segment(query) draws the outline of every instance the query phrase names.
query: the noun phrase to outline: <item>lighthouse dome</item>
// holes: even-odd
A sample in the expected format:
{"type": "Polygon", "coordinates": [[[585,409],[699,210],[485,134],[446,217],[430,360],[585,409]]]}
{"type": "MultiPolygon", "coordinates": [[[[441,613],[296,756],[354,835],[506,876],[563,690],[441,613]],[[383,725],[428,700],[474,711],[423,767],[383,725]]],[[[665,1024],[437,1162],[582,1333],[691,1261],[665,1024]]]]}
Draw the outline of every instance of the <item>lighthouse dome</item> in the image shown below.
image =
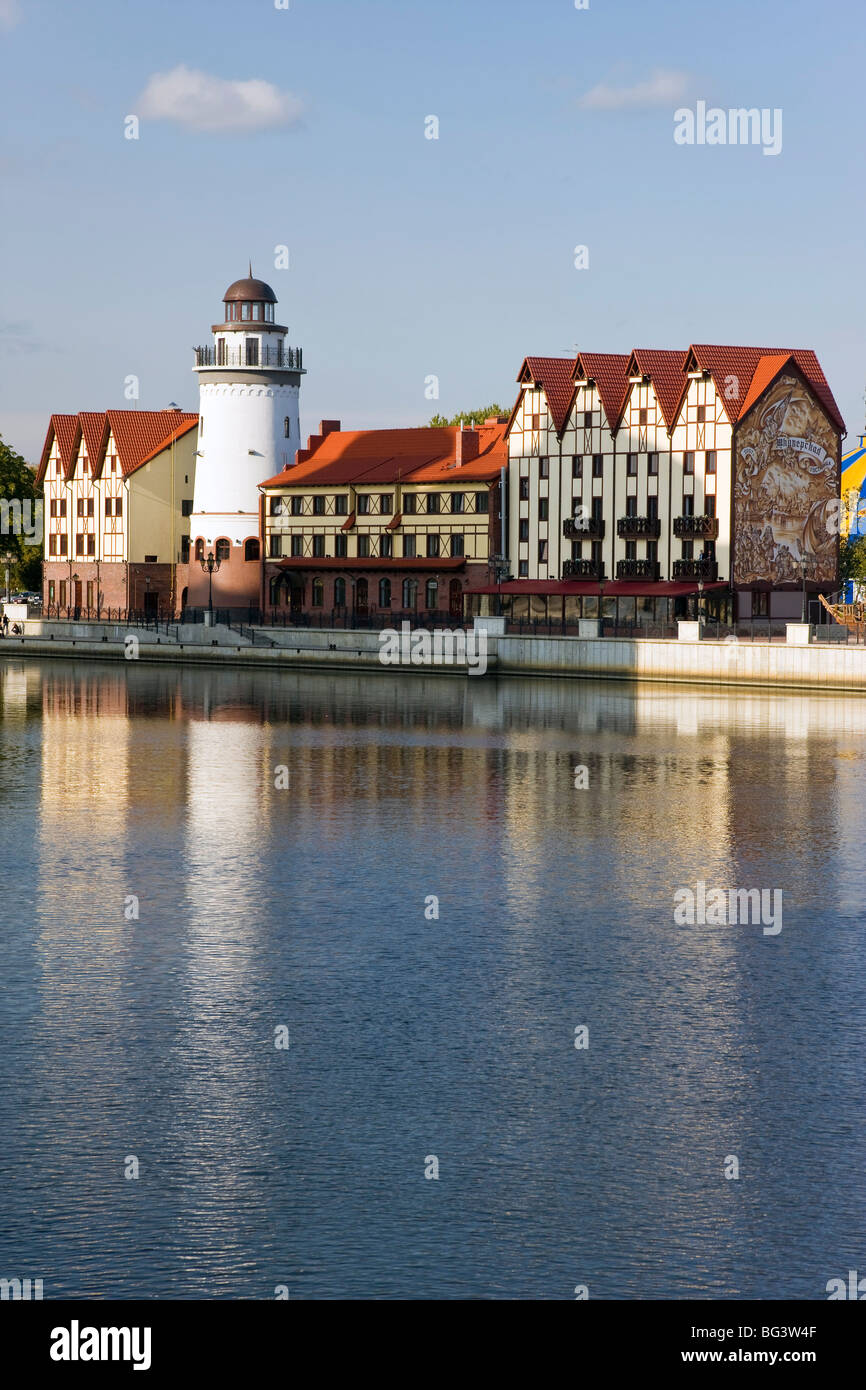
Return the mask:
{"type": "Polygon", "coordinates": [[[266,302],[274,304],[278,301],[272,288],[265,282],[256,278],[248,277],[236,281],[230,285],[223,297],[224,303],[249,302],[266,302]]]}

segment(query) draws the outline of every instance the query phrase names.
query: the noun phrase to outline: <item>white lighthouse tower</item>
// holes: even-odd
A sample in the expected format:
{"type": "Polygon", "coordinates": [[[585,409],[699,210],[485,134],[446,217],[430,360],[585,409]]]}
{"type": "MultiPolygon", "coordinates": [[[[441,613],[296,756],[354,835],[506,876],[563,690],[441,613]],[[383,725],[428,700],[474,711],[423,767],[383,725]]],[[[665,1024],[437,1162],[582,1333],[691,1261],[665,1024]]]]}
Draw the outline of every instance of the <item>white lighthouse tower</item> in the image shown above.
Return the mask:
{"type": "Polygon", "coordinates": [[[301,350],[286,346],[287,327],[275,322],[276,295],[268,284],[252,276],[251,266],[249,277],[234,282],[224,294],[224,322],[212,325],[213,346],[195,348],[195,366],[200,386],[198,453],[190,534],[189,607],[207,607],[210,578],[200,563],[212,553],[221,565],[213,574],[213,607],[243,609],[260,602],[260,497],[257,484],[288,467],[300,445],[299,390],[303,371],[301,350]]]}

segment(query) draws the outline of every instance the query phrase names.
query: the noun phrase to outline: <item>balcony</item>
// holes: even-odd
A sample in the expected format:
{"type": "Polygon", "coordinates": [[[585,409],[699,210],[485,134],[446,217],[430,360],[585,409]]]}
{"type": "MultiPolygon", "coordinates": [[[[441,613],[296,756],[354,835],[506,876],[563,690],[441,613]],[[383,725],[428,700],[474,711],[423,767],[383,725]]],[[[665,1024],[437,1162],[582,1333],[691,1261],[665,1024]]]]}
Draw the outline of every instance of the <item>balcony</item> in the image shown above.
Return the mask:
{"type": "Polygon", "coordinates": [[[577,559],[564,561],[562,569],[562,579],[589,579],[600,580],[605,578],[604,567],[604,562],[590,559],[577,559]]]}
{"type": "Polygon", "coordinates": [[[660,576],[660,567],[659,562],[645,559],[627,559],[617,561],[616,568],[616,579],[658,581],[660,576]]]}
{"type": "Polygon", "coordinates": [[[617,525],[617,536],[624,539],[659,539],[661,532],[661,525],[658,517],[630,516],[618,518],[617,525]]]}
{"type": "Polygon", "coordinates": [[[675,517],[673,523],[673,532],[675,537],[686,539],[714,539],[718,537],[719,527],[718,518],[711,516],[704,515],[700,516],[683,516],[675,517]]]}
{"type": "Polygon", "coordinates": [[[673,580],[696,580],[708,582],[715,582],[718,578],[718,564],[716,560],[686,559],[674,561],[673,568],[673,580]]]}
{"type": "Polygon", "coordinates": [[[244,348],[232,348],[227,346],[220,350],[213,346],[201,346],[194,348],[195,368],[212,368],[225,367],[239,369],[263,367],[297,371],[303,371],[302,362],[302,348],[260,346],[256,339],[256,351],[248,351],[244,348]]]}
{"type": "Polygon", "coordinates": [[[583,518],[576,523],[571,517],[563,522],[563,536],[569,539],[603,540],[605,536],[605,521],[601,518],[591,516],[583,518]]]}

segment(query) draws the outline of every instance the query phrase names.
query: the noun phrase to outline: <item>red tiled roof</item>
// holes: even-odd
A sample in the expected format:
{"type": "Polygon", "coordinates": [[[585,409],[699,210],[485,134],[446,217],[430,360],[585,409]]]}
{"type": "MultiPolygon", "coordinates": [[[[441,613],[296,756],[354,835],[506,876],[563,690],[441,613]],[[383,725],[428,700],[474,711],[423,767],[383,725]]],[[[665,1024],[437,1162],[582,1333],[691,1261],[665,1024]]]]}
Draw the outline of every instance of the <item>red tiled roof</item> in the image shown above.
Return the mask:
{"type": "Polygon", "coordinates": [[[50,420],[40,461],[36,474],[36,482],[43,480],[55,438],[57,439],[64,476],[68,476],[71,466],[73,446],[75,442],[78,419],[77,415],[63,414],[52,414],[50,420]]]}
{"type": "Polygon", "coordinates": [[[97,476],[101,469],[104,456],[104,446],[107,441],[107,424],[105,412],[80,412],[78,416],[79,432],[85,443],[91,476],[97,476]]]}
{"type": "Polygon", "coordinates": [[[409,482],[413,484],[426,482],[489,481],[508,462],[505,438],[506,424],[479,426],[479,454],[459,468],[455,467],[457,427],[425,427],[405,429],[358,431],[332,431],[325,436],[313,436],[309,442],[309,454],[302,461],[259,484],[263,488],[304,484],[315,486],[409,482]]]}
{"type": "Polygon", "coordinates": [[[750,385],[738,414],[738,418],[743,417],[759,397],[763,393],[786,364],[794,359],[789,352],[765,356],[760,358],[750,385]]]}
{"type": "Polygon", "coordinates": [[[618,428],[628,391],[629,354],[591,353],[579,352],[574,365],[574,380],[594,380],[605,412],[609,429],[613,432],[618,428]]]}
{"type": "Polygon", "coordinates": [[[733,424],[744,415],[746,401],[750,396],[749,409],[758,395],[751,395],[750,388],[762,358],[792,358],[839,429],[844,432],[845,426],[837,405],[814,351],[810,349],[772,348],[758,348],[724,345],[692,345],[685,359],[684,370],[696,369],[710,372],[729,418],[733,424]],[[737,394],[731,395],[732,378],[736,378],[737,394]]]}
{"type": "Polygon", "coordinates": [[[117,449],[123,475],[129,476],[174,439],[189,430],[198,420],[198,414],[173,411],[108,410],[106,414],[117,449]]]}
{"type": "Polygon", "coordinates": [[[684,379],[683,363],[685,354],[680,350],[658,350],[634,349],[629,364],[628,375],[640,374],[650,377],[669,434],[673,430],[683,393],[684,379]]]}
{"type": "MultiPolygon", "coordinates": [[[[534,385],[542,386],[557,435],[562,435],[575,393],[573,378],[574,359],[533,356],[528,356],[524,360],[517,378],[518,383],[525,386],[534,385]]],[[[515,413],[522,398],[522,392],[515,407],[515,413]]]]}

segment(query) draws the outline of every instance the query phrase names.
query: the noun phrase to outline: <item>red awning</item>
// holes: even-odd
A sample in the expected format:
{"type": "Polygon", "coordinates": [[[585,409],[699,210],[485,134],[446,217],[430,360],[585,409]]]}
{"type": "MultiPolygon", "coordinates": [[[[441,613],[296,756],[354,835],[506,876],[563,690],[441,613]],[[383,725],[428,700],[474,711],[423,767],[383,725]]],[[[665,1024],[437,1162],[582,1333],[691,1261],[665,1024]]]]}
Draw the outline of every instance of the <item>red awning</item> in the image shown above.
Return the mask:
{"type": "MultiPolygon", "coordinates": [[[[465,593],[537,596],[600,596],[599,580],[510,580],[498,585],[490,585],[466,589],[465,593]]],[[[699,592],[699,581],[659,581],[616,580],[604,582],[604,597],[656,596],[663,597],[680,597],[699,592]]],[[[705,592],[729,589],[727,582],[706,582],[702,585],[705,592]]]]}

